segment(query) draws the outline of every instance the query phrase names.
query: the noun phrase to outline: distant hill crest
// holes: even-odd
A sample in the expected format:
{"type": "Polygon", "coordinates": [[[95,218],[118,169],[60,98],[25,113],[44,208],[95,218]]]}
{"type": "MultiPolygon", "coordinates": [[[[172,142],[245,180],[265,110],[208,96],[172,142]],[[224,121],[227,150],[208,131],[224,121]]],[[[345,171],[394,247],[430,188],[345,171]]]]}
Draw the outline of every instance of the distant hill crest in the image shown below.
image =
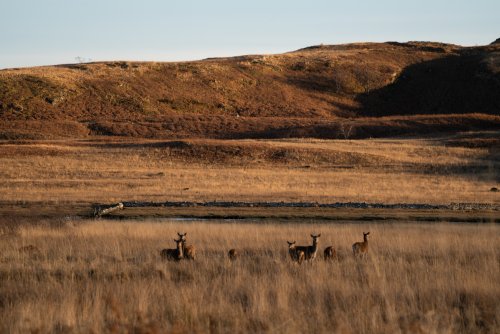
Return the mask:
{"type": "Polygon", "coordinates": [[[419,133],[465,131],[472,129],[499,129],[500,54],[498,40],[496,45],[470,47],[426,41],[420,42],[355,43],[340,45],[318,45],[282,54],[229,57],[198,61],[176,62],[141,62],[119,61],[86,63],[4,70],[0,70],[0,139],[45,139],[66,137],[111,136],[129,136],[149,138],[274,138],[297,137],[334,138],[362,138],[388,136],[414,135],[419,133]],[[430,123],[440,126],[430,130],[430,123]]]}

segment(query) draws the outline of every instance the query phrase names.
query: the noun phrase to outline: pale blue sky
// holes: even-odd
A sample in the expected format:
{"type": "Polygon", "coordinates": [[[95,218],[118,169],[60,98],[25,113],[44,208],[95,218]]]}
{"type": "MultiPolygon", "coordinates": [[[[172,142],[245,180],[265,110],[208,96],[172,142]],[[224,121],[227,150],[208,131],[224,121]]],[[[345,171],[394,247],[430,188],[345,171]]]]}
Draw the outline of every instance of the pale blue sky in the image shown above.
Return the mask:
{"type": "Polygon", "coordinates": [[[295,1],[249,0],[215,0],[211,1],[187,0],[0,0],[0,68],[4,68],[77,62],[76,57],[94,60],[154,60],[167,61],[201,59],[206,57],[285,52],[316,44],[335,44],[362,41],[392,41],[429,40],[468,45],[478,45],[487,44],[500,37],[500,0],[413,0],[356,0],[346,1],[324,0],[295,1]]]}

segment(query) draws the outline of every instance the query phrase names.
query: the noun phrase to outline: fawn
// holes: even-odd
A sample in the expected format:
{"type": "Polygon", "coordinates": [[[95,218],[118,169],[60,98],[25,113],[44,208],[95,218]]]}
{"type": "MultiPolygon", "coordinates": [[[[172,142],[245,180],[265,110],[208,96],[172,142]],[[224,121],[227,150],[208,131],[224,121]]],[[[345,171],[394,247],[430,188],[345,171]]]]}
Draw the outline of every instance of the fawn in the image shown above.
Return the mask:
{"type": "Polygon", "coordinates": [[[330,247],[326,247],[324,251],[324,260],[334,260],[337,258],[337,254],[336,251],[333,246],[328,246],[330,247]]]}
{"type": "Polygon", "coordinates": [[[300,250],[297,250],[297,246],[295,245],[296,241],[291,242],[287,241],[289,248],[289,254],[292,260],[293,261],[297,262],[300,264],[304,261],[305,257],[304,251],[300,250]]]}
{"type": "Polygon", "coordinates": [[[356,256],[363,257],[367,255],[368,251],[368,236],[370,232],[365,233],[364,231],[363,233],[364,241],[362,242],[357,242],[352,245],[353,254],[356,258],[356,256]]]}
{"type": "Polygon", "coordinates": [[[232,261],[236,260],[239,256],[239,252],[235,249],[230,249],[228,253],[228,256],[231,261],[232,261]]]}

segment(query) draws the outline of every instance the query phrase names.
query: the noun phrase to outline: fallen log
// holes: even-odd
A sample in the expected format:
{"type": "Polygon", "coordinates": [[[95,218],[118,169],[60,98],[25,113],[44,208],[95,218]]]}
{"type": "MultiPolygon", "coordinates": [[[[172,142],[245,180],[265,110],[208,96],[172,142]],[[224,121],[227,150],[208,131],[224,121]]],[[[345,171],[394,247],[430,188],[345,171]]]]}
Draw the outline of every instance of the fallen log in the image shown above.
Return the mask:
{"type": "Polygon", "coordinates": [[[96,205],[94,208],[94,216],[95,218],[99,218],[110,213],[118,210],[122,210],[124,207],[123,202],[122,204],[121,202],[114,205],[96,205]]]}

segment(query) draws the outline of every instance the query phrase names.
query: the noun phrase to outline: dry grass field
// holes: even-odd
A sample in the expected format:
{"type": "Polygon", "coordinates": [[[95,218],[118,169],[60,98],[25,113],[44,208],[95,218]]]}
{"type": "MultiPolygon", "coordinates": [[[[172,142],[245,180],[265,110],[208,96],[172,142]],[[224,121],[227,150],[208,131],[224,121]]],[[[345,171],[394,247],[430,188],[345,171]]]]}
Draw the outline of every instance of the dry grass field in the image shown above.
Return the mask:
{"type": "Polygon", "coordinates": [[[25,226],[0,236],[0,332],[13,333],[98,333],[102,332],[119,333],[295,332],[340,333],[495,333],[500,331],[500,226],[493,224],[348,224],[321,224],[311,220],[298,223],[263,222],[137,221],[122,222],[69,220],[57,226],[25,226]],[[188,241],[197,247],[196,261],[163,262],[158,254],[162,248],[172,248],[178,232],[187,232],[188,241]],[[312,263],[297,264],[290,261],[286,241],[296,240],[298,244],[310,244],[310,233],[321,233],[319,258],[312,263]],[[370,231],[369,256],[364,259],[354,259],[350,249],[353,242],[362,240],[362,231],[370,231]],[[322,261],[322,249],[332,244],[340,255],[337,262],[322,261]],[[227,250],[237,248],[242,255],[235,261],[229,261],[227,250]]]}
{"type": "Polygon", "coordinates": [[[192,201],[292,201],[398,203],[425,203],[476,202],[496,204],[500,203],[499,193],[491,192],[491,187],[498,187],[500,179],[500,153],[496,145],[500,137],[498,132],[474,134],[475,141],[467,138],[467,134],[438,139],[319,140],[312,139],[288,140],[197,140],[175,141],[108,139],[61,141],[4,142],[0,144],[0,202],[38,202],[62,205],[69,202],[102,203],[137,200],[149,201],[185,200],[192,201]]]}
{"type": "Polygon", "coordinates": [[[492,222],[500,222],[500,104],[500,45],[468,47],[432,42],[390,42],[311,47],[280,55],[246,56],[177,63],[109,62],[0,70],[0,333],[226,333],[233,332],[348,333],[500,333],[500,226],[492,222]],[[109,220],[88,220],[95,205],[130,201],[249,202],[247,207],[126,207],[109,220]],[[344,210],[313,205],[307,208],[253,206],[255,202],[335,202],[429,204],[476,203],[466,209],[450,205],[424,209],[361,209],[351,206],[344,210]],[[297,264],[290,262],[286,240],[308,245],[311,233],[321,233],[320,251],[332,244],[338,252],[338,261],[297,264]],[[199,251],[196,261],[163,262],[159,254],[163,248],[173,248],[177,232],[185,232],[199,251]],[[354,260],[350,246],[370,230],[369,257],[354,260]],[[243,221],[179,221],[164,217],[249,217],[243,221]],[[242,255],[235,261],[228,260],[226,251],[235,247],[242,255]],[[452,222],[483,222],[479,224],[460,224],[452,222]]]}

